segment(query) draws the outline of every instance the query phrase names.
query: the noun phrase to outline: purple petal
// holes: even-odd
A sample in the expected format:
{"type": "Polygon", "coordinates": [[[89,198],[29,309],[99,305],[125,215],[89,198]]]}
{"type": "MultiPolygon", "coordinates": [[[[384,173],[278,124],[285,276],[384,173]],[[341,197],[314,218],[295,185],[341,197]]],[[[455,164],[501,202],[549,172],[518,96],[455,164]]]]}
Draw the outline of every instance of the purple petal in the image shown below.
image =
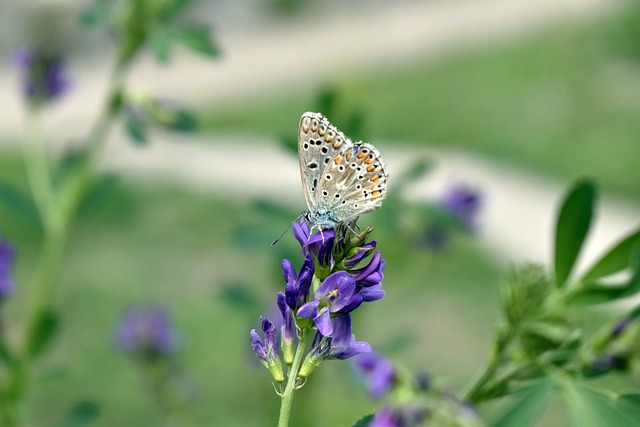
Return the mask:
{"type": "Polygon", "coordinates": [[[329,298],[331,302],[330,301],[331,312],[337,312],[347,305],[351,299],[356,289],[356,282],[353,276],[345,271],[339,271],[329,275],[318,288],[315,294],[316,299],[329,298]]]}
{"type": "Polygon", "coordinates": [[[325,307],[326,308],[322,308],[314,318],[314,323],[318,329],[319,332],[324,336],[331,336],[333,331],[330,314],[329,310],[325,307]]]}
{"type": "Polygon", "coordinates": [[[291,261],[285,258],[282,262],[282,274],[284,278],[287,285],[293,284],[297,281],[297,276],[294,268],[291,261]]]}
{"type": "Polygon", "coordinates": [[[267,360],[267,353],[263,341],[257,333],[255,329],[252,329],[250,333],[250,339],[252,347],[256,355],[261,359],[265,361],[267,360]]]}
{"type": "Polygon", "coordinates": [[[356,274],[356,281],[359,283],[367,278],[367,276],[379,271],[381,272],[381,262],[382,260],[380,251],[376,251],[373,257],[367,266],[360,270],[356,274]]]}
{"type": "Polygon", "coordinates": [[[401,425],[398,421],[394,412],[390,407],[384,407],[376,413],[373,419],[369,425],[369,427],[401,427],[401,425]]]}
{"type": "Polygon", "coordinates": [[[352,340],[346,350],[335,356],[338,359],[346,359],[365,353],[371,352],[371,347],[369,343],[362,341],[364,342],[355,341],[355,336],[352,336],[352,340]]]}
{"type": "Polygon", "coordinates": [[[292,222],[292,229],[294,236],[301,246],[306,246],[309,239],[310,229],[305,219],[301,219],[300,223],[292,222]]]}
{"type": "Polygon", "coordinates": [[[308,318],[311,317],[315,317],[317,314],[318,310],[317,310],[320,303],[319,301],[315,300],[305,304],[298,310],[297,315],[300,317],[308,318]]]}

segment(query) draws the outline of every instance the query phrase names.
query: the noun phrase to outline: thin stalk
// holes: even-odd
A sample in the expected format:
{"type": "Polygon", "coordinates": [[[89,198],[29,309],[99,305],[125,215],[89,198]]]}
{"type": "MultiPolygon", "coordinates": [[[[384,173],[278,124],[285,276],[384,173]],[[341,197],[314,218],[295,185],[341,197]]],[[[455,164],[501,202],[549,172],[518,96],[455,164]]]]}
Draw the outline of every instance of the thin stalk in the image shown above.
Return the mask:
{"type": "Polygon", "coordinates": [[[120,108],[120,104],[116,102],[120,95],[127,67],[123,65],[117,65],[111,77],[107,104],[92,129],[87,140],[87,148],[80,162],[63,184],[58,195],[54,191],[45,151],[32,134],[25,145],[25,157],[32,194],[37,204],[45,231],[42,249],[34,278],[31,297],[28,304],[22,344],[12,375],[9,393],[12,404],[5,406],[3,416],[10,418],[7,426],[16,425],[23,411],[20,407],[29,382],[29,372],[33,357],[32,352],[33,339],[38,329],[40,321],[48,310],[55,281],[70,228],[79,206],[91,182],[98,151],[106,137],[111,123],[120,108]]]}
{"type": "Polygon", "coordinates": [[[288,375],[287,385],[282,396],[278,427],[288,427],[295,386],[305,353],[308,345],[311,341],[313,336],[309,330],[304,330],[300,339],[294,356],[294,360],[288,375]]]}

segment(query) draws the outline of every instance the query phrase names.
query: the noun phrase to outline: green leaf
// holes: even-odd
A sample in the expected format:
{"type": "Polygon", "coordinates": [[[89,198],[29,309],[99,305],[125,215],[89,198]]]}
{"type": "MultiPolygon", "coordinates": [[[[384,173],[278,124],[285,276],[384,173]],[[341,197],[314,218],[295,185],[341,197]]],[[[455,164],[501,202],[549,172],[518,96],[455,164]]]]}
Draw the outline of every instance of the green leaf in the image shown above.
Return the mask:
{"type": "Polygon", "coordinates": [[[40,356],[52,341],[56,334],[59,328],[59,319],[56,313],[50,310],[42,312],[36,322],[35,328],[29,342],[29,354],[34,358],[40,356]]]}
{"type": "Polygon", "coordinates": [[[84,26],[89,27],[93,27],[103,23],[108,19],[110,11],[110,0],[97,0],[94,5],[89,8],[83,12],[80,16],[80,21],[84,26]]]}
{"type": "Polygon", "coordinates": [[[147,128],[146,123],[140,115],[133,111],[129,109],[125,109],[124,118],[123,117],[125,129],[127,133],[130,137],[133,142],[138,145],[143,145],[147,143],[147,128]]]}
{"type": "Polygon", "coordinates": [[[109,199],[114,193],[119,179],[116,175],[110,174],[102,175],[94,182],[92,184],[87,193],[81,202],[77,212],[77,217],[88,217],[106,204],[109,199]]]}
{"type": "Polygon", "coordinates": [[[363,417],[357,421],[351,426],[353,427],[365,427],[369,426],[374,417],[374,414],[370,414],[363,417]]]}
{"type": "Polygon", "coordinates": [[[151,34],[149,39],[150,47],[156,59],[160,63],[167,63],[169,59],[170,48],[171,42],[171,33],[165,29],[158,29],[151,34]]]}
{"type": "Polygon", "coordinates": [[[629,267],[631,260],[631,251],[638,245],[640,245],[640,229],[620,241],[611,249],[584,274],[581,280],[587,282],[619,272],[629,267]]]}
{"type": "MultiPolygon", "coordinates": [[[[333,118],[336,113],[336,106],[338,103],[338,94],[337,89],[333,86],[327,86],[322,88],[318,94],[317,99],[317,104],[318,112],[322,114],[327,117],[333,118]]],[[[346,132],[349,129],[345,129],[346,132]]]]}
{"type": "Polygon", "coordinates": [[[579,292],[577,293],[568,300],[569,306],[583,306],[607,303],[611,302],[637,294],[640,290],[640,252],[636,252],[634,256],[635,271],[633,273],[631,278],[625,283],[615,285],[598,283],[597,282],[583,285],[579,292]]]}
{"type": "Polygon", "coordinates": [[[248,313],[255,312],[259,305],[257,298],[250,290],[252,288],[240,283],[225,283],[222,287],[218,297],[232,308],[247,312],[248,313]]]}
{"type": "Polygon", "coordinates": [[[554,388],[554,384],[552,380],[546,378],[539,381],[534,385],[516,394],[514,403],[490,425],[493,427],[524,427],[532,425],[545,407],[549,399],[554,388]]]}
{"type": "Polygon", "coordinates": [[[214,58],[220,54],[219,50],[213,41],[210,35],[210,29],[206,26],[196,26],[194,25],[173,30],[172,39],[182,44],[197,53],[214,58]]]}
{"type": "Polygon", "coordinates": [[[3,206],[18,216],[24,218],[30,222],[39,224],[40,223],[38,211],[35,205],[31,199],[23,194],[21,191],[9,184],[4,182],[0,182],[0,206],[3,206]]]}
{"type": "Polygon", "coordinates": [[[89,401],[80,401],[73,406],[63,420],[57,424],[57,427],[86,427],[93,423],[98,417],[100,413],[100,408],[96,403],[89,401]]]}
{"type": "Polygon", "coordinates": [[[162,19],[166,21],[170,21],[174,18],[178,16],[193,0],[174,0],[167,6],[162,15],[162,19]]]}
{"type": "Polygon", "coordinates": [[[431,161],[426,159],[417,159],[411,166],[411,167],[398,178],[398,183],[400,187],[407,185],[420,178],[431,169],[433,165],[431,161]]]}
{"type": "Polygon", "coordinates": [[[638,408],[633,405],[626,406],[620,402],[616,395],[610,394],[603,391],[590,388],[574,381],[565,381],[562,385],[562,390],[569,407],[572,427],[637,427],[639,416],[638,408]]]}
{"type": "Polygon", "coordinates": [[[555,278],[557,286],[562,286],[568,278],[573,268],[589,230],[592,218],[596,196],[596,187],[590,180],[583,180],[575,184],[569,191],[562,204],[558,217],[556,227],[555,254],[555,278]]]}

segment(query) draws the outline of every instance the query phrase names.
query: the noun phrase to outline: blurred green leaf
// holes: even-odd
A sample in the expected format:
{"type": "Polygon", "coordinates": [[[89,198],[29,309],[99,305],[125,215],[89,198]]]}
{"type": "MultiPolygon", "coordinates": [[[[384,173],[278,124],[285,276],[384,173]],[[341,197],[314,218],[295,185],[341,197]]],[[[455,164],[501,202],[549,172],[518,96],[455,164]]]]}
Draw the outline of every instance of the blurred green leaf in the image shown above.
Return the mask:
{"type": "Polygon", "coordinates": [[[174,0],[167,6],[163,12],[162,17],[163,21],[170,21],[179,15],[193,0],[174,0]]]}
{"type": "Polygon", "coordinates": [[[364,125],[365,121],[365,116],[362,111],[358,110],[353,112],[347,122],[346,132],[347,132],[349,137],[354,141],[365,140],[367,136],[365,133],[365,129],[366,129],[364,125]]]}
{"type": "Polygon", "coordinates": [[[582,278],[582,282],[587,282],[619,272],[629,267],[631,260],[631,251],[638,245],[640,245],[640,229],[620,241],[612,248],[584,274],[582,278]]]}
{"type": "Polygon", "coordinates": [[[558,215],[555,239],[555,278],[557,286],[562,286],[569,277],[589,230],[593,214],[596,192],[595,185],[589,180],[582,180],[573,185],[565,197],[558,215]]]}
{"type": "Polygon", "coordinates": [[[209,27],[205,26],[194,25],[176,29],[172,33],[172,39],[182,44],[197,53],[211,57],[216,57],[221,53],[212,40],[209,27]]]}
{"type": "Polygon", "coordinates": [[[640,389],[635,389],[631,390],[626,390],[618,393],[618,401],[623,402],[626,404],[632,405],[636,407],[640,415],[640,389]]]}
{"type": "Polygon", "coordinates": [[[59,328],[59,319],[57,314],[50,310],[42,312],[36,322],[35,328],[29,342],[29,354],[34,358],[40,356],[52,341],[56,334],[59,328]]]}
{"type": "Polygon", "coordinates": [[[374,417],[374,414],[370,414],[365,416],[361,418],[352,425],[352,427],[365,427],[369,426],[374,417]]]}
{"type": "Polygon", "coordinates": [[[410,331],[406,331],[404,332],[396,333],[390,340],[379,347],[379,350],[383,353],[390,356],[396,354],[398,354],[407,349],[411,347],[416,341],[416,337],[414,333],[410,331]]]}
{"type": "Polygon", "coordinates": [[[290,137],[286,136],[283,136],[279,138],[280,143],[285,147],[285,149],[295,155],[297,155],[298,146],[297,139],[295,138],[290,137]]]}
{"type": "Polygon", "coordinates": [[[57,424],[57,427],[83,427],[91,425],[99,416],[100,412],[100,408],[96,403],[89,401],[79,401],[69,411],[63,420],[57,424]]]}
{"type": "Polygon", "coordinates": [[[259,304],[256,298],[245,284],[237,283],[230,283],[223,285],[218,297],[232,308],[239,309],[248,312],[257,312],[259,304]]]}
{"type": "Polygon", "coordinates": [[[639,416],[638,407],[634,405],[623,405],[613,396],[608,394],[603,391],[593,389],[571,380],[563,381],[562,389],[570,410],[571,422],[572,427],[637,427],[639,416]]]}
{"type": "Polygon", "coordinates": [[[24,195],[16,188],[5,182],[0,182],[0,205],[5,207],[7,210],[12,212],[18,216],[24,218],[30,222],[40,224],[38,211],[35,205],[31,199],[24,195]]]}
{"type": "Polygon", "coordinates": [[[78,209],[77,215],[80,217],[86,217],[94,213],[107,202],[112,195],[113,195],[118,183],[119,179],[116,175],[110,174],[106,174],[101,176],[94,182],[86,195],[83,199],[78,209]]]}
{"type": "Polygon", "coordinates": [[[150,43],[150,47],[156,59],[160,63],[164,63],[168,62],[169,58],[171,41],[171,32],[164,28],[159,28],[154,31],[150,36],[149,43],[150,43]]]}
{"type": "Polygon", "coordinates": [[[292,220],[301,213],[295,213],[289,208],[281,203],[277,203],[270,200],[264,199],[257,199],[252,202],[252,206],[255,210],[265,214],[273,216],[279,219],[284,217],[287,221],[292,220]]]}
{"type": "Polygon", "coordinates": [[[106,22],[109,16],[111,4],[111,0],[97,0],[94,5],[93,5],[83,12],[80,16],[80,21],[84,26],[89,27],[93,27],[106,22]]]}
{"type": "Polygon", "coordinates": [[[548,378],[544,378],[532,386],[514,395],[515,400],[512,405],[493,422],[491,424],[492,427],[524,427],[532,425],[537,419],[546,405],[554,388],[554,382],[548,378]]]}
{"type": "Polygon", "coordinates": [[[180,108],[173,108],[164,115],[163,120],[154,120],[154,123],[166,129],[181,132],[195,132],[198,128],[198,124],[194,115],[188,110],[180,108]]]}
{"type": "Polygon", "coordinates": [[[403,187],[412,183],[420,178],[431,169],[433,165],[431,161],[426,159],[417,159],[397,180],[397,184],[399,187],[403,187]]]}
{"type": "Polygon", "coordinates": [[[640,251],[635,252],[633,264],[635,268],[631,278],[627,282],[617,285],[597,283],[597,282],[586,284],[575,294],[569,299],[568,304],[571,306],[582,306],[600,304],[611,302],[616,300],[634,295],[640,291],[640,251]]]}
{"type": "Polygon", "coordinates": [[[10,351],[4,339],[0,339],[0,360],[7,366],[12,366],[14,362],[14,360],[13,356],[10,351]]]}
{"type": "Polygon", "coordinates": [[[125,109],[124,112],[124,117],[123,117],[125,129],[127,133],[130,137],[132,141],[138,145],[143,145],[147,143],[147,128],[146,123],[140,115],[133,111],[129,109],[125,109]]]}
{"type": "Polygon", "coordinates": [[[322,88],[318,94],[317,99],[317,104],[318,112],[322,114],[327,117],[335,119],[338,94],[337,93],[337,89],[333,86],[327,86],[322,88]]]}

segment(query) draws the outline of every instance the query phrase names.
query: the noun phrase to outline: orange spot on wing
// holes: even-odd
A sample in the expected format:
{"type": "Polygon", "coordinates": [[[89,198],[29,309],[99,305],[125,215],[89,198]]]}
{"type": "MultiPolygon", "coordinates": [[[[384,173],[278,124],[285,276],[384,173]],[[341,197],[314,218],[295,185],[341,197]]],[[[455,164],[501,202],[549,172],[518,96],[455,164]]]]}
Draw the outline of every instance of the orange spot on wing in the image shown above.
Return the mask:
{"type": "Polygon", "coordinates": [[[377,200],[380,198],[377,197],[372,198],[370,199],[372,202],[377,200]]]}
{"type": "Polygon", "coordinates": [[[334,161],[336,165],[340,163],[342,159],[343,158],[339,155],[334,158],[334,161]]]}
{"type": "Polygon", "coordinates": [[[357,155],[358,158],[361,159],[365,157],[367,155],[361,152],[360,151],[357,155]]]}
{"type": "Polygon", "coordinates": [[[346,154],[346,160],[349,161],[351,157],[351,151],[348,151],[346,154]]]}
{"type": "Polygon", "coordinates": [[[380,179],[379,175],[377,175],[375,176],[370,179],[370,181],[375,182],[377,182],[375,183],[379,182],[380,179]]]}
{"type": "Polygon", "coordinates": [[[372,194],[372,196],[377,197],[381,195],[381,192],[376,190],[377,191],[373,191],[372,194]]]}
{"type": "Polygon", "coordinates": [[[365,159],[364,162],[364,163],[369,164],[372,162],[372,159],[369,157],[365,159]]]}
{"type": "Polygon", "coordinates": [[[375,167],[371,165],[369,166],[368,166],[366,170],[369,172],[371,172],[375,170],[375,167]]]}

